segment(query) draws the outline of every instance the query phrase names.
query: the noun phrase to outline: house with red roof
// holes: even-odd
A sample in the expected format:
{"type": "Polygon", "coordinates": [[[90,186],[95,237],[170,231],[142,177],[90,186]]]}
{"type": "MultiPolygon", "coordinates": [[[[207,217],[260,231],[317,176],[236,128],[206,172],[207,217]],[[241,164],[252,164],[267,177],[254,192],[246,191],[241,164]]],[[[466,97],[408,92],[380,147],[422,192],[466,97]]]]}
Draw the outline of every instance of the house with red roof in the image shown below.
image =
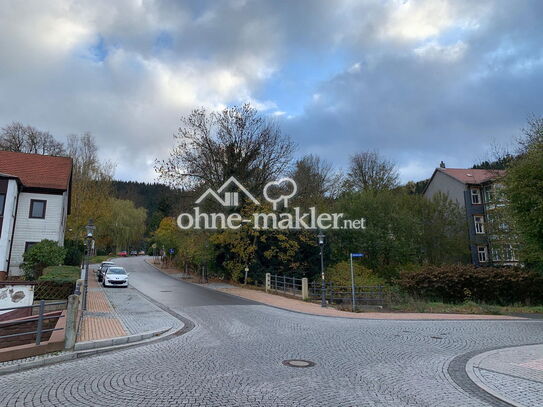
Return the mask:
{"type": "Polygon", "coordinates": [[[23,254],[28,248],[44,239],[54,240],[63,246],[66,218],[70,211],[70,199],[72,168],[72,158],[14,152],[0,151],[0,276],[14,276],[23,274],[20,265],[23,260],[23,254]]]}
{"type": "Polygon", "coordinates": [[[465,212],[467,220],[472,263],[479,266],[488,265],[518,265],[517,255],[518,249],[513,241],[503,237],[514,235],[508,228],[510,227],[499,218],[499,208],[506,204],[503,199],[499,199],[500,180],[505,174],[505,170],[468,169],[448,168],[442,163],[440,168],[436,168],[423,193],[426,198],[430,199],[438,193],[444,194],[457,203],[465,212]],[[503,234],[499,231],[508,231],[503,234]]]}

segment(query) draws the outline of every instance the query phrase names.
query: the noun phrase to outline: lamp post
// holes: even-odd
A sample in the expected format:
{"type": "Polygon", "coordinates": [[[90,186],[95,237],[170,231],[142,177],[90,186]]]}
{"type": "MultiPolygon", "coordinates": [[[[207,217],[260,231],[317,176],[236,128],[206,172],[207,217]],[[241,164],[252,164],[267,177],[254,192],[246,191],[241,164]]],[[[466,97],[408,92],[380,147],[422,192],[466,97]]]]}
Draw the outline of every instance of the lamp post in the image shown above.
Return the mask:
{"type": "Polygon", "coordinates": [[[326,291],[325,280],[324,267],[323,254],[323,250],[325,239],[325,235],[321,232],[319,230],[319,233],[317,237],[318,239],[318,243],[320,247],[321,270],[321,307],[326,307],[326,291]]]}
{"type": "Polygon", "coordinates": [[[88,290],[89,270],[89,264],[91,247],[91,243],[93,240],[93,236],[95,228],[94,224],[92,219],[89,219],[88,223],[85,227],[86,231],[86,245],[85,268],[85,273],[84,286],[82,306],[83,310],[87,310],[87,294],[88,290]]]}

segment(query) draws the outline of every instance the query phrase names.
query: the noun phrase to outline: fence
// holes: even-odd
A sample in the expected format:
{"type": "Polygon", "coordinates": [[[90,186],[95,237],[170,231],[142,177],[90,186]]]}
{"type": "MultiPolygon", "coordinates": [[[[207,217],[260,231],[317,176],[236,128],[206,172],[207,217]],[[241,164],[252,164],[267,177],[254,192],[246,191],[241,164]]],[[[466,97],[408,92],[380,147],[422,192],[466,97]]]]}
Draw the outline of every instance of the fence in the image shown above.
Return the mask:
{"type": "Polygon", "coordinates": [[[277,292],[282,292],[285,294],[298,295],[302,295],[302,279],[292,277],[275,275],[270,275],[270,290],[277,292]]]}
{"type": "Polygon", "coordinates": [[[71,282],[60,282],[50,281],[44,280],[46,281],[38,281],[34,287],[34,300],[63,300],[67,299],[69,295],[73,294],[75,287],[75,283],[71,282]]]}
{"type": "MultiPolygon", "coordinates": [[[[354,293],[355,305],[373,305],[380,306],[385,305],[385,299],[384,286],[355,286],[354,293]]],[[[351,286],[343,286],[335,285],[332,283],[325,283],[325,299],[331,304],[347,304],[352,305],[353,295],[353,291],[351,286]]],[[[311,299],[322,299],[322,282],[311,282],[309,289],[309,295],[311,299]]]]}
{"type": "Polygon", "coordinates": [[[23,340],[28,337],[28,342],[32,341],[38,346],[43,340],[47,340],[50,335],[53,331],[63,330],[65,328],[55,328],[56,320],[65,317],[59,312],[50,312],[46,314],[45,307],[52,306],[67,305],[66,301],[47,303],[42,299],[39,304],[20,307],[1,308],[0,311],[15,311],[25,309],[30,309],[32,316],[12,321],[0,322],[0,332],[17,331],[16,333],[9,334],[0,336],[0,340],[6,344],[12,339],[19,339],[23,340]],[[18,326],[27,326],[25,325],[36,326],[29,331],[19,331],[18,326]],[[33,315],[36,308],[38,309],[37,315],[33,315]]]}

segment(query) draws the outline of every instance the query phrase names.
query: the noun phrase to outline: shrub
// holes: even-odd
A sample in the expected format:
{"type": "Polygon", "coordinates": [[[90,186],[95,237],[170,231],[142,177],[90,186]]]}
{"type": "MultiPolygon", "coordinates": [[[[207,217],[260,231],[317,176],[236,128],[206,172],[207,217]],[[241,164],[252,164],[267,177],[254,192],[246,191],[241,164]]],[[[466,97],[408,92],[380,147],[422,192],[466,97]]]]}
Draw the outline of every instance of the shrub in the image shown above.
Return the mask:
{"type": "Polygon", "coordinates": [[[66,255],[64,260],[64,264],[72,266],[77,266],[81,265],[84,253],[84,245],[82,242],[74,240],[65,240],[64,246],[66,250],[66,255]]]}
{"type": "Polygon", "coordinates": [[[58,243],[54,241],[45,239],[34,245],[24,253],[23,257],[24,261],[21,267],[23,269],[26,280],[33,280],[41,276],[42,272],[45,267],[59,265],[63,263],[66,254],[66,250],[58,245],[58,243]]]}
{"type": "Polygon", "coordinates": [[[525,303],[543,303],[543,275],[535,271],[517,268],[477,267],[470,265],[445,265],[443,266],[426,266],[413,270],[400,272],[400,277],[397,281],[401,288],[414,297],[455,303],[467,301],[478,301],[493,304],[510,304],[518,302],[525,303]]]}
{"type": "MultiPolygon", "coordinates": [[[[326,269],[326,280],[338,286],[351,286],[351,277],[350,264],[347,260],[343,262],[340,262],[326,269]]],[[[384,285],[385,281],[369,269],[359,264],[353,264],[354,279],[357,286],[369,286],[384,285]]]]}

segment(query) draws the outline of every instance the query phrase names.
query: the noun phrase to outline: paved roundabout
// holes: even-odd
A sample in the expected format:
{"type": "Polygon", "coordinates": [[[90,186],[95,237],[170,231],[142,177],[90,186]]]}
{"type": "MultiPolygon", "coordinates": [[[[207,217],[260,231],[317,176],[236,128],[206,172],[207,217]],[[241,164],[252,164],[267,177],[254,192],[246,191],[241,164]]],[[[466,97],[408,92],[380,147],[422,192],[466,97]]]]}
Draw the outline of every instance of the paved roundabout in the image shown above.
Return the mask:
{"type": "Polygon", "coordinates": [[[307,315],[276,309],[172,279],[155,270],[140,259],[125,259],[124,264],[131,273],[132,284],[146,295],[193,322],[193,329],[169,340],[35,369],[0,377],[0,404],[8,406],[55,406],[64,405],[87,406],[160,406],[179,405],[202,406],[500,406],[505,404],[474,387],[463,369],[470,356],[493,348],[542,342],[543,323],[535,320],[486,321],[416,321],[358,320],[307,315]],[[313,362],[303,368],[282,363],[288,359],[313,362]]]}

